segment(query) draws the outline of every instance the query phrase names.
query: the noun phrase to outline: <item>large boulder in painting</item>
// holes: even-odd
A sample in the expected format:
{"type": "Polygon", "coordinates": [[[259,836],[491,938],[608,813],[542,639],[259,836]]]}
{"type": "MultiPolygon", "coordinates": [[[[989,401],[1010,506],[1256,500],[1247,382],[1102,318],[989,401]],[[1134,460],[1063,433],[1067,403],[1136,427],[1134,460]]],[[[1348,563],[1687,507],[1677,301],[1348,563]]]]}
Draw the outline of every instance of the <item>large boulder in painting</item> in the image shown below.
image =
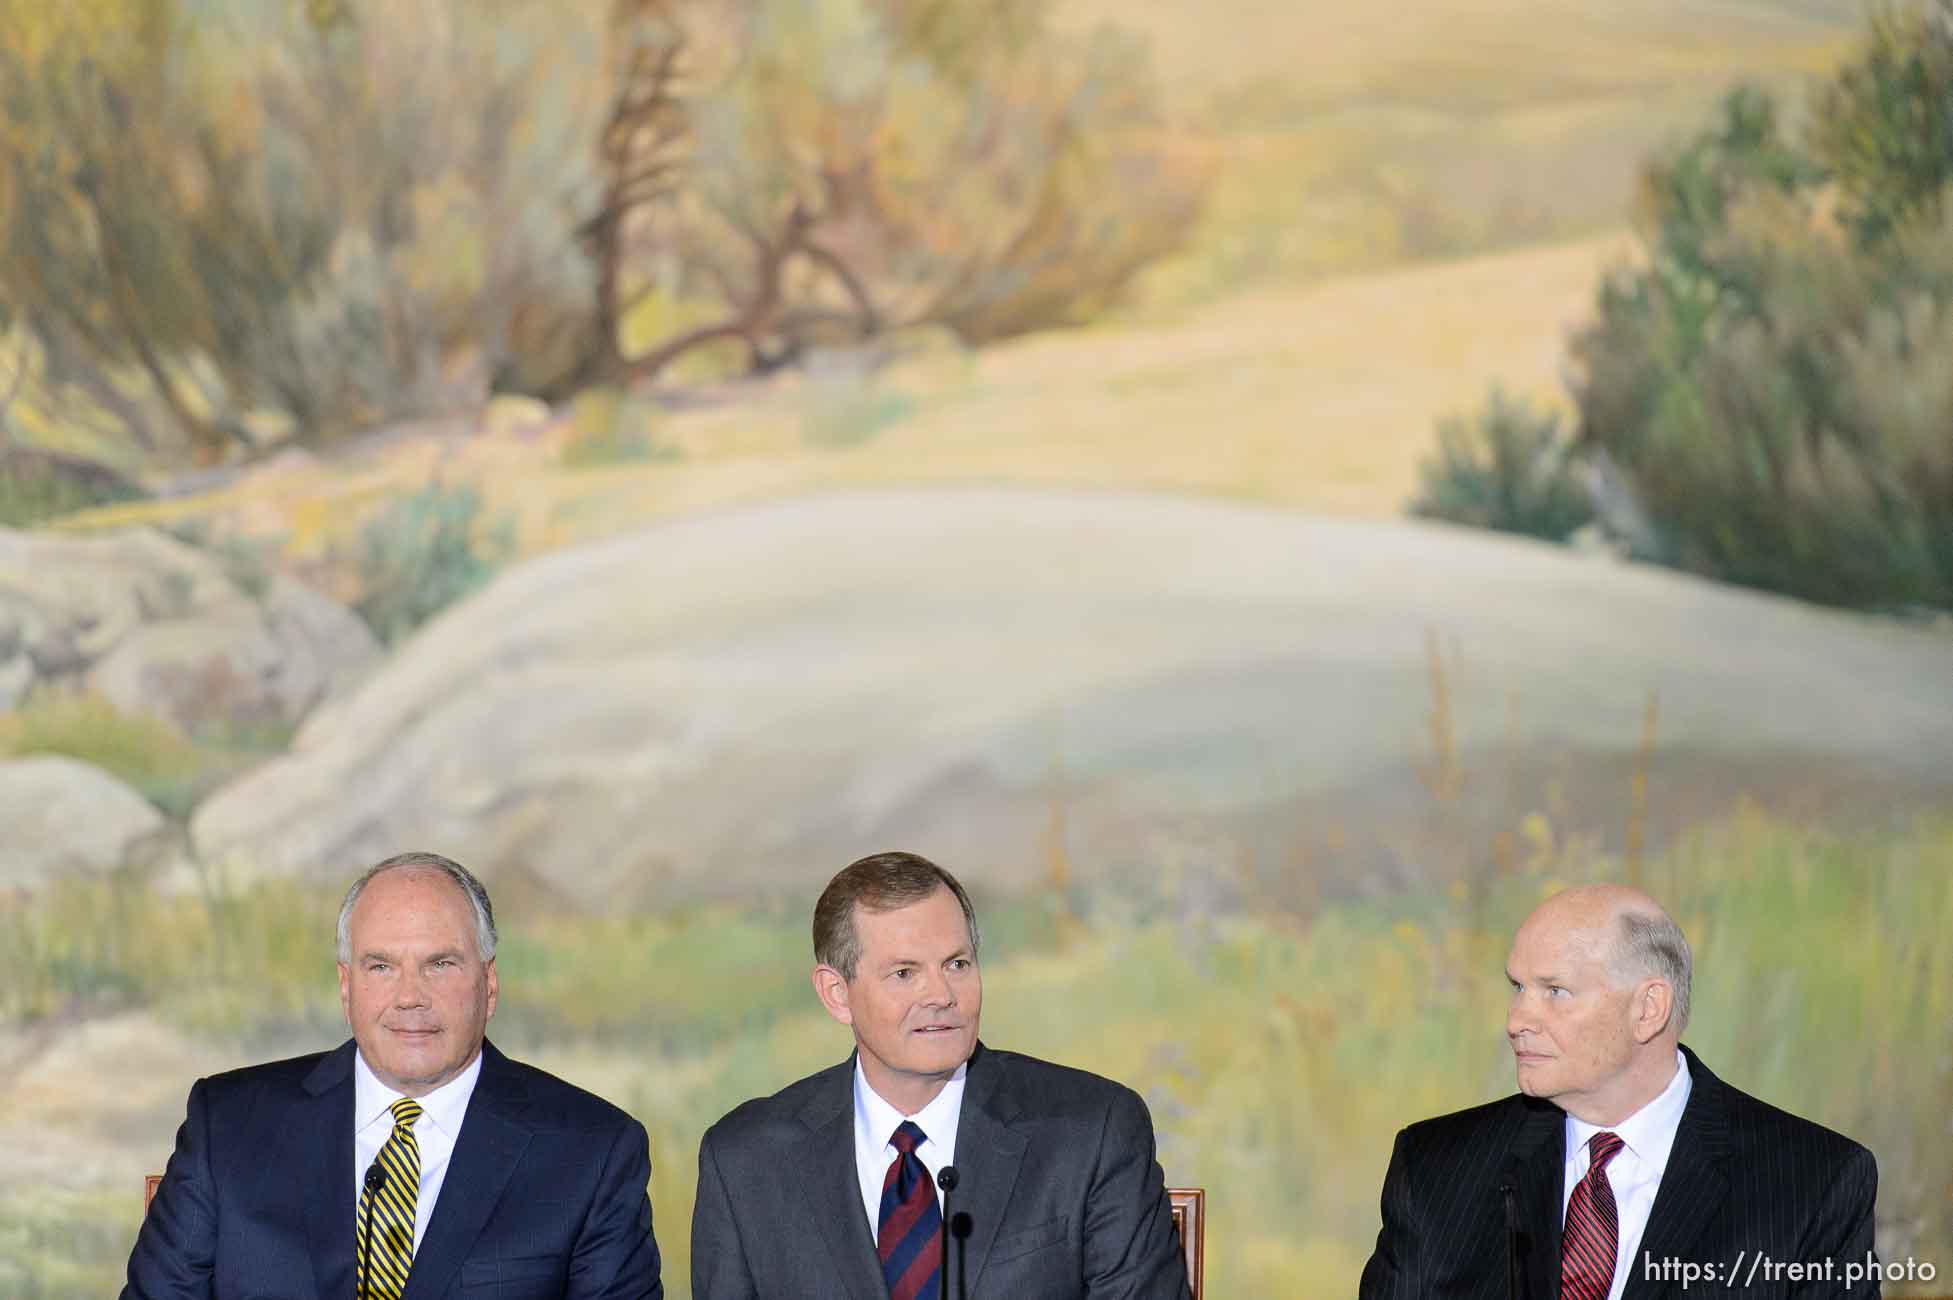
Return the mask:
{"type": "Polygon", "coordinates": [[[0,890],[33,891],[59,880],[99,880],[126,866],[154,861],[169,846],[169,833],[164,817],[138,793],[92,765],[61,756],[44,755],[0,762],[0,825],[6,828],[6,849],[0,856],[0,890]]]}
{"type": "Polygon", "coordinates": [[[426,846],[585,906],[787,889],[806,899],[836,866],[867,850],[904,845],[973,871],[988,886],[1154,868],[1203,872],[1217,890],[1307,875],[1312,887],[1366,888],[1461,866],[1519,824],[1613,841],[1655,837],[1749,797],[1815,808],[1943,789],[1953,768],[1953,640],[1944,631],[1858,617],[1531,543],[1434,526],[1335,520],[1143,495],[964,490],[839,494],[702,515],[525,564],[435,622],[358,691],[321,709],[282,756],[212,797],[191,825],[205,865],[335,880],[391,851],[426,846]]]}

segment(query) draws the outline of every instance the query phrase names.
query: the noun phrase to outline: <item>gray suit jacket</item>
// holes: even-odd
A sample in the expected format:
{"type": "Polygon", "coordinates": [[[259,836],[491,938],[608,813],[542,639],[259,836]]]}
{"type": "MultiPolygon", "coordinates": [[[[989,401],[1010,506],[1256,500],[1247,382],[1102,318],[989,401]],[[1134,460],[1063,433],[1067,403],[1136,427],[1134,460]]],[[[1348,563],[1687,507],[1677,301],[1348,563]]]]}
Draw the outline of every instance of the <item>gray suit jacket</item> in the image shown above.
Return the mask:
{"type": "MultiPolygon", "coordinates": [[[[960,1300],[1187,1300],[1189,1291],[1146,1106],[1134,1092],[1105,1078],[979,1045],[969,1064],[955,1147],[960,1181],[950,1200],[949,1293],[960,1300]]],[[[693,1300],[887,1300],[859,1189],[853,1137],[853,1058],[763,1099],[747,1102],[714,1125],[703,1138],[692,1237],[693,1300]]]]}

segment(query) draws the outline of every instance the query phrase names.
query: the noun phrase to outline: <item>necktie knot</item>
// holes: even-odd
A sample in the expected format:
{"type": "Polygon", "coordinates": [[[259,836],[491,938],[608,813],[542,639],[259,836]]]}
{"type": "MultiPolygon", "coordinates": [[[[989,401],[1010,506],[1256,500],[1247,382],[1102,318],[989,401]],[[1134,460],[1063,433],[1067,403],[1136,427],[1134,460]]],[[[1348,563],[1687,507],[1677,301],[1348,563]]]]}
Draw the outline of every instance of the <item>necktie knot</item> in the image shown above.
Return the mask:
{"type": "Polygon", "coordinates": [[[392,1103],[390,1107],[397,1127],[411,1129],[424,1112],[423,1107],[416,1101],[410,1098],[402,1098],[392,1103]]]}
{"type": "Polygon", "coordinates": [[[927,1139],[926,1135],[914,1122],[905,1120],[897,1129],[891,1137],[891,1143],[902,1156],[912,1155],[927,1139]]]}
{"type": "Polygon", "coordinates": [[[1609,1162],[1626,1146],[1624,1140],[1612,1132],[1601,1132],[1594,1135],[1589,1141],[1590,1155],[1590,1170],[1604,1170],[1609,1162]]]}

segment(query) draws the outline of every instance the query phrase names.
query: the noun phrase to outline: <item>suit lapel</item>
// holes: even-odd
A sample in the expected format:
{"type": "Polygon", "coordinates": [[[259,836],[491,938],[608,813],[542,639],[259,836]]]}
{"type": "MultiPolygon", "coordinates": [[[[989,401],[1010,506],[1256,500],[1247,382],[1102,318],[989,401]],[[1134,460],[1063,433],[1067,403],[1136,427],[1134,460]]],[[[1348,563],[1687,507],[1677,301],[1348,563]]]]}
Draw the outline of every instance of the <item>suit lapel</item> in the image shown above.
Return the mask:
{"type": "MultiPolygon", "coordinates": [[[[1729,1189],[1725,1163],[1730,1147],[1730,1125],[1724,1085],[1686,1048],[1682,1048],[1691,1077],[1691,1089],[1637,1253],[1640,1258],[1698,1258],[1695,1243],[1715,1215],[1729,1189]]],[[[1660,1287],[1643,1276],[1644,1269],[1633,1267],[1622,1298],[1657,1295],[1660,1287]]]]}
{"type": "Polygon", "coordinates": [[[873,1242],[864,1217],[856,1167],[852,1094],[853,1061],[831,1070],[799,1117],[809,1131],[791,1150],[788,1158],[806,1202],[809,1219],[817,1228],[834,1265],[834,1274],[848,1294],[860,1300],[885,1300],[886,1292],[873,1242]]]}
{"type": "Polygon", "coordinates": [[[979,1044],[969,1063],[956,1143],[956,1164],[961,1178],[952,1202],[953,1229],[967,1217],[969,1229],[966,1237],[946,1233],[945,1247],[955,1264],[954,1277],[961,1284],[955,1295],[977,1296],[981,1277],[1012,1193],[1029,1140],[1009,1126],[1021,1112],[1002,1061],[979,1044]]]}
{"type": "Polygon", "coordinates": [[[298,1103],[283,1130],[278,1152],[267,1164],[305,1182],[296,1192],[302,1203],[325,1206],[306,1213],[308,1241],[319,1296],[326,1297],[350,1295],[354,1290],[354,1214],[352,1042],[324,1056],[302,1083],[305,1099],[298,1103]],[[315,1170],[323,1179],[323,1191],[310,1183],[315,1170]]]}
{"type": "Polygon", "coordinates": [[[1527,1114],[1508,1154],[1507,1175],[1517,1188],[1520,1267],[1528,1300],[1554,1300],[1558,1297],[1564,1182],[1564,1113],[1545,1102],[1526,1101],[1527,1114]]]}
{"type": "Polygon", "coordinates": [[[431,1219],[413,1262],[402,1300],[445,1295],[455,1273],[484,1228],[534,1133],[524,1120],[527,1092],[506,1058],[490,1044],[483,1043],[481,1072],[467,1108],[431,1219]]]}

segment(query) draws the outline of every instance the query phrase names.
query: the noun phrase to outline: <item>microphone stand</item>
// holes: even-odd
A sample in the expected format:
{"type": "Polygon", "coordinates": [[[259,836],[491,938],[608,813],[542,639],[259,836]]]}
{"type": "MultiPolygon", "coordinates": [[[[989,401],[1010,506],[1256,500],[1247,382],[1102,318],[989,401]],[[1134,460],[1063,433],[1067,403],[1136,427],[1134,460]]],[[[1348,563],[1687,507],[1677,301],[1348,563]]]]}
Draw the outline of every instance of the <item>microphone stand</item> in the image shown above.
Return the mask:
{"type": "Polygon", "coordinates": [[[386,1181],[386,1171],[376,1158],[363,1177],[363,1184],[367,1197],[367,1210],[363,1231],[355,1300],[365,1300],[372,1293],[370,1273],[371,1267],[371,1241],[373,1221],[378,1209],[377,1198],[386,1181]]]}
{"type": "Polygon", "coordinates": [[[1509,1180],[1501,1185],[1506,1234],[1506,1258],[1507,1292],[1509,1300],[1520,1300],[1517,1243],[1517,1233],[1516,1186],[1509,1180]]]}
{"type": "Polygon", "coordinates": [[[942,1192],[942,1255],[939,1274],[939,1300],[949,1300],[950,1246],[953,1236],[954,1219],[951,1214],[951,1195],[959,1181],[959,1173],[953,1165],[945,1165],[937,1173],[936,1181],[942,1192]]]}

